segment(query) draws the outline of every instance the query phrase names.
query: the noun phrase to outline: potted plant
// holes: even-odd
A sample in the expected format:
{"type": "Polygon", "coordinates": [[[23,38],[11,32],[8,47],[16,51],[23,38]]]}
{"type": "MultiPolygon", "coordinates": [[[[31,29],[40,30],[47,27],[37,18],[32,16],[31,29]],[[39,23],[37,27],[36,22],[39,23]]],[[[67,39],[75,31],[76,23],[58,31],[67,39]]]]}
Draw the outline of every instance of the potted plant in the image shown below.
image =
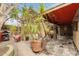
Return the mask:
{"type": "Polygon", "coordinates": [[[39,33],[38,35],[39,31],[38,25],[34,24],[32,24],[31,27],[31,38],[32,36],[31,44],[32,50],[35,52],[40,52],[44,49],[42,49],[42,45],[43,41],[42,43],[42,39],[43,38],[39,37],[39,33]]]}
{"type": "Polygon", "coordinates": [[[41,52],[43,50],[42,47],[42,37],[39,37],[39,33],[41,28],[40,27],[40,22],[36,22],[40,19],[38,18],[37,18],[33,20],[32,18],[33,22],[29,20],[31,20],[30,18],[26,25],[23,26],[25,27],[21,26],[25,29],[27,30],[23,31],[25,30],[22,30],[24,35],[25,32],[25,38],[26,36],[25,40],[29,40],[27,39],[31,40],[31,47],[34,53],[35,52],[41,52]]]}

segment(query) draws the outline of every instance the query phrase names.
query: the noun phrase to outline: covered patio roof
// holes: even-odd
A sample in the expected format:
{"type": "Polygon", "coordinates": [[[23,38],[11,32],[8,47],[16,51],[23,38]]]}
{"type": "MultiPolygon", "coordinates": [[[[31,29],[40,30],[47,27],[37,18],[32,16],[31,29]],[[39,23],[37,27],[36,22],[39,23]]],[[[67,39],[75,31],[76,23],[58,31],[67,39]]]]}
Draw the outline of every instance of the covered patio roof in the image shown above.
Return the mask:
{"type": "Polygon", "coordinates": [[[79,8],[79,3],[65,3],[61,4],[55,7],[50,9],[43,13],[44,18],[46,18],[49,22],[54,23],[60,25],[67,25],[72,23],[72,21],[77,9],[79,8]]]}

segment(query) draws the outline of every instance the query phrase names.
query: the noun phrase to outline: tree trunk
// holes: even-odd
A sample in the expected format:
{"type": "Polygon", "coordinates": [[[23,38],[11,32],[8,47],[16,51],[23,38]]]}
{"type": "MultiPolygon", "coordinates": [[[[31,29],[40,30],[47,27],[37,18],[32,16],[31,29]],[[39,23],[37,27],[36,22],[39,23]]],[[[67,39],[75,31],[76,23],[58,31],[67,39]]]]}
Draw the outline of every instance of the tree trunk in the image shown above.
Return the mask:
{"type": "Polygon", "coordinates": [[[0,31],[2,27],[4,22],[5,22],[5,17],[0,17],[0,31]]]}

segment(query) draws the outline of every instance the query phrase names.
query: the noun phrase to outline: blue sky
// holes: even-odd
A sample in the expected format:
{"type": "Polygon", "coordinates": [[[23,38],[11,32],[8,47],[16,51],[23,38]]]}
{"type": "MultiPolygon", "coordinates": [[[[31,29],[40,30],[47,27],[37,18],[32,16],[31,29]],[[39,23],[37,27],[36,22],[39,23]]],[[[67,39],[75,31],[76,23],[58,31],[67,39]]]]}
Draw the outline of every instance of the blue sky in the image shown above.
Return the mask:
{"type": "MultiPolygon", "coordinates": [[[[39,10],[40,3],[27,3],[25,4],[27,7],[32,6],[34,10],[38,12],[39,10]]],[[[47,10],[56,6],[62,3],[45,3],[45,6],[46,10],[47,10]]],[[[9,19],[6,23],[7,24],[13,25],[17,25],[19,23],[15,20],[13,20],[9,19]]],[[[20,10],[23,6],[23,3],[20,3],[18,7],[20,10]]]]}
{"type": "MultiPolygon", "coordinates": [[[[26,5],[27,7],[32,6],[34,10],[38,11],[40,6],[40,3],[26,3],[26,5]]],[[[56,6],[62,3],[44,3],[46,10],[56,6]]],[[[23,6],[22,2],[21,5],[20,3],[18,7],[20,10],[23,6]]]]}

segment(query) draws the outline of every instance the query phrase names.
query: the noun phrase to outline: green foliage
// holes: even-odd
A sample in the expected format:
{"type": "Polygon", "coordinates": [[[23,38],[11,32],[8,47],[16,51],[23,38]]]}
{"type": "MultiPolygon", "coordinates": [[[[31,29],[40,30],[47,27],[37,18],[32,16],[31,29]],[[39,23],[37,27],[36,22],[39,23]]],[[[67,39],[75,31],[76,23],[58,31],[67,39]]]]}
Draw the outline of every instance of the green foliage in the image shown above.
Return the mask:
{"type": "Polygon", "coordinates": [[[24,5],[21,12],[23,17],[24,15],[25,17],[28,16],[27,7],[24,5]]]}
{"type": "Polygon", "coordinates": [[[16,32],[17,28],[14,26],[13,25],[10,29],[10,31],[15,32],[16,32]]]}
{"type": "MultiPolygon", "coordinates": [[[[35,11],[33,10],[33,7],[31,6],[28,9],[27,6],[24,4],[23,8],[22,8],[22,10],[19,11],[18,9],[15,8],[12,10],[12,12],[10,16],[11,16],[11,18],[17,19],[19,16],[18,15],[19,13],[21,13],[21,15],[19,19],[22,21],[22,24],[21,24],[21,33],[23,36],[27,36],[30,35],[31,37],[35,38],[36,34],[38,34],[40,32],[41,27],[40,24],[42,21],[43,20],[43,17],[41,15],[45,11],[45,7],[44,4],[40,4],[40,9],[39,9],[40,15],[38,14],[36,16],[34,15],[35,14],[35,11]],[[21,19],[20,18],[21,18],[21,19]]],[[[14,30],[14,27],[12,28],[13,30],[12,31],[14,30]]]]}
{"type": "Polygon", "coordinates": [[[42,16],[38,15],[35,19],[35,21],[34,19],[35,23],[41,23],[42,19],[43,19],[42,16]]]}
{"type": "Polygon", "coordinates": [[[30,6],[29,9],[32,10],[33,10],[33,6],[30,6]]]}
{"type": "Polygon", "coordinates": [[[39,32],[38,25],[36,24],[32,24],[31,27],[31,31],[33,34],[37,34],[39,32]]]}
{"type": "Polygon", "coordinates": [[[17,27],[12,25],[7,25],[6,27],[13,33],[15,33],[17,29],[17,27]]]}
{"type": "Polygon", "coordinates": [[[19,12],[20,11],[16,8],[13,8],[11,14],[10,13],[10,18],[12,18],[17,19],[19,12]]]}
{"type": "Polygon", "coordinates": [[[39,11],[41,15],[45,10],[45,6],[42,2],[40,5],[39,11]]]}

